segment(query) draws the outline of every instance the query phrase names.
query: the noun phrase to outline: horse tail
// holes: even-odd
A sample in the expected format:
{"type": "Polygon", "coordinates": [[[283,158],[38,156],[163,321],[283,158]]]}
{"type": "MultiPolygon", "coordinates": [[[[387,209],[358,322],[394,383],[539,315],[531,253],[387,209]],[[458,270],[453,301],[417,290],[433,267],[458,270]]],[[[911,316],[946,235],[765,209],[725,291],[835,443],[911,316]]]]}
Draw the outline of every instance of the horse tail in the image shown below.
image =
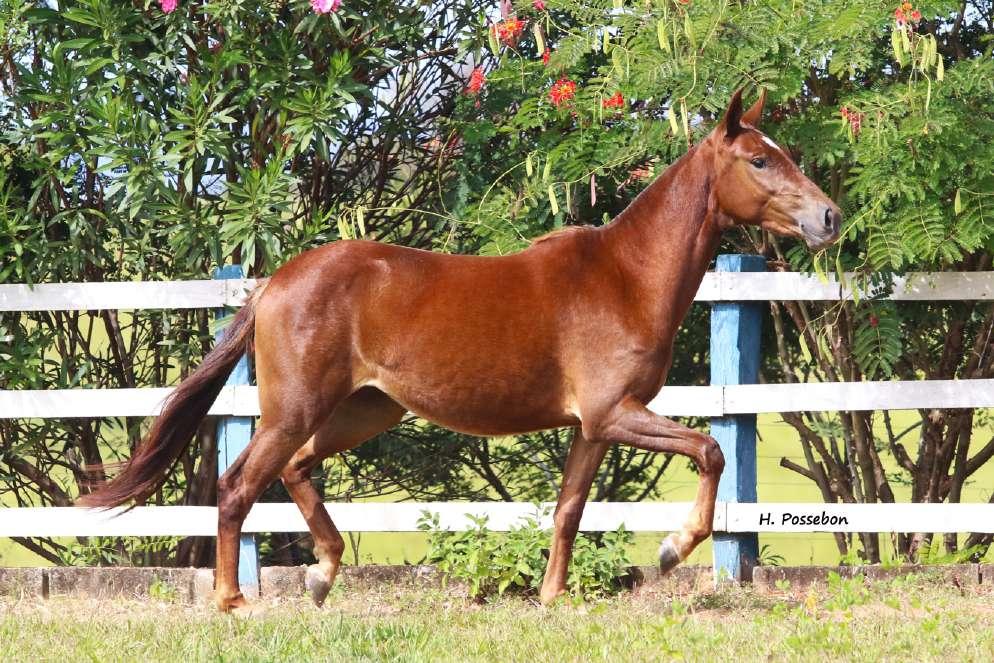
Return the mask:
{"type": "Polygon", "coordinates": [[[221,390],[228,376],[245,352],[251,353],[254,335],[256,304],[265,284],[254,291],[226,329],[222,338],[204,359],[200,366],[171,393],[147,436],[140,444],[122,471],[115,478],[75,501],[79,506],[110,508],[132,500],[143,502],[161,487],[180,456],[189,445],[198,427],[221,390]]]}

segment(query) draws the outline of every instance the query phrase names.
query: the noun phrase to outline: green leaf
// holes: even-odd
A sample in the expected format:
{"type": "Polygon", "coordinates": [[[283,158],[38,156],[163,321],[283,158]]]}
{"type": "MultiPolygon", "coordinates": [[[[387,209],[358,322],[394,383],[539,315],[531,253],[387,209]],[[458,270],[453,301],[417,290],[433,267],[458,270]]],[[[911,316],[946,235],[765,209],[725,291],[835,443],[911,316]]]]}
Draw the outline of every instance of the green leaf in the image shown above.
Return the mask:
{"type": "Polygon", "coordinates": [[[660,48],[668,53],[673,53],[667,35],[666,18],[660,18],[657,22],[657,37],[660,48]]]}

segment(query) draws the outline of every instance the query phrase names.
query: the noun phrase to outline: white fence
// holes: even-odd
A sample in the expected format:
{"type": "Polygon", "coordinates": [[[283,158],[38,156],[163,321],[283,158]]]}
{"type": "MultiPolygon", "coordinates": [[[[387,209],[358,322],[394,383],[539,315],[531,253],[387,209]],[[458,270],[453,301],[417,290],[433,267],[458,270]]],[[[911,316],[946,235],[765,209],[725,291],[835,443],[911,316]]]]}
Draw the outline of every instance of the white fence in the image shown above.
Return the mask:
{"type": "MultiPolygon", "coordinates": [[[[649,408],[669,416],[718,416],[767,412],[994,407],[994,380],[928,381],[665,387],[649,408]]],[[[715,515],[716,532],[868,532],[994,532],[994,504],[749,504],[719,502],[715,515]]],[[[240,305],[253,283],[249,279],[174,282],[0,285],[0,311],[209,308],[240,305]]],[[[0,536],[173,535],[214,535],[217,511],[212,507],[139,507],[127,512],[101,512],[70,508],[0,508],[0,536]]],[[[524,503],[333,503],[328,506],[341,531],[415,531],[423,510],[439,513],[442,525],[455,529],[468,526],[467,514],[489,515],[491,529],[508,529],[522,517],[537,514],[538,506],[524,503]]],[[[169,389],[47,390],[43,391],[0,391],[0,418],[52,418],[156,415],[169,389]]],[[[791,273],[708,273],[696,297],[697,301],[836,300],[853,298],[849,285],[791,273]]],[[[611,530],[623,524],[631,531],[664,531],[679,528],[690,507],[688,503],[589,503],[580,528],[587,530],[611,530]]],[[[915,274],[899,279],[890,300],[994,300],[994,272],[915,274]]],[[[246,522],[245,532],[306,531],[303,519],[293,504],[256,504],[246,522]]],[[[255,387],[225,387],[210,414],[252,416],[259,414],[255,387]]]]}
{"type": "MultiPolygon", "coordinates": [[[[994,533],[994,504],[870,504],[750,503],[717,502],[713,530],[728,533],[765,532],[907,532],[922,531],[943,533],[972,532],[994,533]]],[[[165,506],[103,511],[66,507],[0,509],[0,537],[71,536],[215,536],[217,525],[216,507],[188,506],[165,506]]],[[[473,524],[466,516],[488,516],[488,529],[503,532],[521,524],[523,518],[537,516],[544,527],[551,527],[551,504],[508,503],[408,502],[402,503],[327,503],[329,513],[341,531],[368,532],[417,532],[419,519],[427,512],[439,515],[440,527],[452,530],[464,530],[473,524]]],[[[586,506],[579,529],[586,531],[611,531],[622,525],[632,532],[660,532],[680,529],[693,505],[687,502],[648,502],[628,503],[590,502],[586,506]]],[[[262,503],[254,505],[242,528],[244,532],[307,532],[306,522],[293,503],[262,503]]]]}

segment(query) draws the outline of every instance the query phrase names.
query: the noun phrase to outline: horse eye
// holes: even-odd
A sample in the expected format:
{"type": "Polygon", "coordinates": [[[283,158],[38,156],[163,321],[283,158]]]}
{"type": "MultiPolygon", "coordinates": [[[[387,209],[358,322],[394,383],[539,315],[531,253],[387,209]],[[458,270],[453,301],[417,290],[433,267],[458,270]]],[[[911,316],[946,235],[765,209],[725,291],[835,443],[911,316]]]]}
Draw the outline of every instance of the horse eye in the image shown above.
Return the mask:
{"type": "Polygon", "coordinates": [[[765,168],[767,164],[766,158],[757,157],[752,159],[751,163],[755,168],[760,169],[765,168]]]}

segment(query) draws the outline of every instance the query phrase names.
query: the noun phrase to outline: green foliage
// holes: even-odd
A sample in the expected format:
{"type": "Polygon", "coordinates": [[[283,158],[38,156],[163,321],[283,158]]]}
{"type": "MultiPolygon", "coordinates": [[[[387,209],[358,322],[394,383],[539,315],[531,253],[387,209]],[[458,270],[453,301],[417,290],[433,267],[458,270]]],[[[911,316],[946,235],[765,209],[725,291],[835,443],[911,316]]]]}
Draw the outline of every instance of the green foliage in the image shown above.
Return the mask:
{"type": "Polygon", "coordinates": [[[159,578],[155,578],[148,588],[148,593],[150,598],[162,601],[173,603],[177,602],[179,598],[179,592],[177,588],[166,581],[159,578]]]}
{"type": "Polygon", "coordinates": [[[949,552],[942,548],[939,537],[935,537],[926,545],[917,550],[917,560],[919,564],[934,566],[974,562],[985,554],[988,547],[980,544],[965,547],[961,549],[949,552]]]}
{"type": "Polygon", "coordinates": [[[866,586],[866,582],[862,573],[850,578],[842,577],[838,572],[830,571],[828,575],[828,589],[830,596],[824,603],[824,607],[829,610],[848,610],[855,606],[867,603],[870,597],[870,593],[866,586]]]}
{"type": "MultiPolygon", "coordinates": [[[[304,249],[343,237],[368,237],[453,252],[500,254],[522,248],[535,236],[567,224],[608,222],[653,178],[709,132],[736,88],[770,90],[764,130],[793,154],[809,176],[845,209],[845,241],[816,256],[790,242],[742,232],[729,232],[724,250],[763,251],[792,269],[819,273],[991,268],[994,154],[994,78],[990,4],[927,0],[917,6],[925,19],[912,30],[896,28],[893,0],[839,0],[728,2],[546,0],[544,12],[517,0],[512,12],[529,23],[518,44],[489,46],[489,13],[475,0],[432,2],[347,2],[333,15],[315,16],[306,0],[186,2],[166,16],[155,2],[5,0],[0,6],[0,280],[20,282],[203,278],[219,263],[242,262],[251,275],[264,275],[304,249]],[[548,90],[561,77],[577,82],[576,98],[556,107],[548,90]],[[467,73],[477,65],[488,74],[479,95],[466,94],[467,73]],[[544,65],[534,29],[552,54],[544,65]],[[616,92],[625,100],[620,108],[604,107],[616,92]]],[[[763,371],[807,380],[988,377],[991,366],[970,364],[975,339],[984,339],[986,309],[974,303],[955,309],[868,301],[799,312],[764,342],[763,371]]],[[[119,316],[114,311],[0,316],[0,385],[2,389],[165,386],[190,371],[211,343],[204,312],[170,311],[119,316]]],[[[337,463],[342,493],[547,499],[555,493],[567,443],[565,431],[524,436],[516,447],[506,440],[475,440],[410,422],[337,463]]],[[[126,455],[141,436],[141,421],[0,421],[0,487],[7,502],[67,505],[91,477],[87,468],[126,455]]],[[[653,496],[667,461],[613,446],[596,498],[653,496]]],[[[841,417],[805,419],[841,467],[832,477],[851,500],[875,493],[850,452],[855,425],[841,417]]],[[[706,309],[695,307],[678,340],[670,383],[699,384],[707,380],[706,309]]],[[[156,500],[210,503],[200,470],[212,451],[208,444],[180,462],[181,474],[156,500]]],[[[932,476],[913,479],[915,499],[923,499],[932,476]]],[[[926,426],[922,431],[938,441],[947,432],[926,426]]],[[[935,458],[918,458],[917,468],[935,467],[935,458]]]]}
{"type": "MultiPolygon", "coordinates": [[[[822,0],[800,4],[781,0],[747,3],[614,3],[603,0],[553,0],[548,11],[536,11],[523,1],[516,4],[517,14],[540,30],[552,55],[547,66],[538,57],[536,40],[528,31],[515,48],[500,47],[479,105],[463,103],[451,124],[476,146],[487,140],[486,159],[469,149],[462,158],[471,167],[462,174],[471,192],[463,214],[485,251],[502,252],[518,247],[537,232],[573,222],[597,223],[621,210],[641,188],[633,172],[656,173],[708,133],[736,87],[770,90],[765,131],[796,154],[808,173],[846,209],[846,241],[818,258],[829,269],[842,264],[871,270],[951,267],[994,242],[994,219],[988,209],[994,190],[994,156],[970,147],[994,142],[994,70],[990,38],[977,12],[958,16],[959,3],[944,0],[917,4],[925,19],[917,25],[896,26],[892,1],[822,0]],[[548,96],[550,83],[561,77],[578,84],[575,99],[557,108],[548,96]],[[620,111],[604,107],[603,101],[618,91],[626,100],[620,111]],[[476,127],[494,125],[498,131],[479,132],[476,127]]],[[[887,373],[886,364],[872,370],[887,373]]]]}
{"type": "MultiPolygon", "coordinates": [[[[487,528],[488,517],[469,517],[474,527],[456,532],[440,529],[439,516],[426,511],[419,521],[419,529],[429,534],[429,550],[425,561],[436,566],[443,576],[468,583],[471,597],[480,598],[494,594],[501,595],[510,588],[534,594],[540,588],[546,567],[545,549],[550,532],[541,528],[538,516],[524,518],[520,524],[505,532],[494,532],[487,528]]],[[[617,531],[605,533],[596,541],[582,534],[577,536],[567,582],[568,590],[579,598],[590,598],[615,592],[618,588],[618,581],[629,564],[626,547],[633,542],[632,534],[620,526],[617,531]]]]}
{"type": "Polygon", "coordinates": [[[91,566],[136,565],[147,564],[158,555],[174,548],[179,539],[175,537],[133,537],[125,539],[94,536],[67,545],[59,550],[59,559],[62,564],[70,566],[91,566]]]}
{"type": "Polygon", "coordinates": [[[773,551],[769,544],[765,544],[760,548],[758,563],[762,566],[779,566],[783,565],[785,558],[781,555],[773,551]]]}
{"type": "Polygon", "coordinates": [[[894,302],[874,302],[857,310],[856,325],[852,347],[853,354],[864,376],[868,379],[894,376],[894,365],[903,357],[903,348],[899,316],[894,302]]]}
{"type": "MultiPolygon", "coordinates": [[[[220,264],[241,263],[250,276],[267,275],[301,251],[342,237],[359,235],[427,247],[427,236],[448,230],[441,191],[451,177],[451,165],[431,140],[464,88],[461,73],[453,64],[479,6],[475,0],[442,0],[430,3],[361,0],[346,2],[334,14],[316,15],[307,0],[182,1],[167,15],[156,0],[129,3],[118,0],[3,0],[0,13],[0,282],[57,282],[204,279],[220,264]]],[[[162,387],[176,382],[197,364],[212,343],[208,311],[98,311],[0,314],[0,389],[162,387]]],[[[0,496],[4,504],[67,506],[99,476],[93,469],[128,456],[148,424],[138,419],[0,420],[0,496]]],[[[202,565],[211,561],[211,546],[192,540],[153,553],[111,540],[69,544],[46,539],[29,545],[51,562],[137,561],[202,565]]],[[[208,424],[155,501],[212,504],[215,449],[208,424]]]]}

